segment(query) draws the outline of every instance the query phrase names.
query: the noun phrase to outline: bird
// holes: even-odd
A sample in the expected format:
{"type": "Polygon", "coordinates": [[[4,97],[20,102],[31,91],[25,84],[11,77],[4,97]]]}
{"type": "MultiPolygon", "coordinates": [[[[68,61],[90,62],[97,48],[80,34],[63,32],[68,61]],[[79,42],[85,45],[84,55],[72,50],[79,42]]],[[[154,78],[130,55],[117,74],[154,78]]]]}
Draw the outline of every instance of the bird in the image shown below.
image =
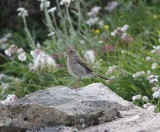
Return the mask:
{"type": "Polygon", "coordinates": [[[84,78],[97,77],[105,80],[109,80],[109,79],[101,75],[94,72],[88,65],[80,56],[76,50],[77,49],[72,48],[68,48],[70,49],[67,49],[64,53],[67,58],[67,67],[68,71],[71,75],[77,79],[77,86],[83,77],[84,78]]]}

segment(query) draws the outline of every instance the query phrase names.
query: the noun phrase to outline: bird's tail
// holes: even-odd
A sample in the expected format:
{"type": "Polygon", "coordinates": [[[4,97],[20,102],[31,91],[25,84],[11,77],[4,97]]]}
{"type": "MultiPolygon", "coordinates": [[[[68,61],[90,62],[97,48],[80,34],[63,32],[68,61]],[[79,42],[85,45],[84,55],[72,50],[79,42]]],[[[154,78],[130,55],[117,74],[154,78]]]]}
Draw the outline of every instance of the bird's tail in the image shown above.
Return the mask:
{"type": "Polygon", "coordinates": [[[92,74],[97,77],[101,78],[105,80],[111,80],[107,78],[94,72],[92,74]]]}

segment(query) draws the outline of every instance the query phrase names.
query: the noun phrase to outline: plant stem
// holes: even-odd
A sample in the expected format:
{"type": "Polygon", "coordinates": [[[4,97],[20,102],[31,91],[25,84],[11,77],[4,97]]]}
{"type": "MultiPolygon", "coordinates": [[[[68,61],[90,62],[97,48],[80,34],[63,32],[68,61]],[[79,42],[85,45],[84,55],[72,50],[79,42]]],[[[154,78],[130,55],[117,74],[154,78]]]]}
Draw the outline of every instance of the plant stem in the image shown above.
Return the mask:
{"type": "Polygon", "coordinates": [[[32,38],[27,25],[25,17],[22,17],[25,29],[25,31],[27,35],[29,41],[30,47],[34,49],[35,45],[35,43],[33,39],[34,38],[32,38]]]}
{"type": "Polygon", "coordinates": [[[73,26],[69,12],[68,7],[69,6],[65,5],[66,9],[67,18],[69,22],[71,30],[70,33],[74,33],[74,29],[73,26]]]}

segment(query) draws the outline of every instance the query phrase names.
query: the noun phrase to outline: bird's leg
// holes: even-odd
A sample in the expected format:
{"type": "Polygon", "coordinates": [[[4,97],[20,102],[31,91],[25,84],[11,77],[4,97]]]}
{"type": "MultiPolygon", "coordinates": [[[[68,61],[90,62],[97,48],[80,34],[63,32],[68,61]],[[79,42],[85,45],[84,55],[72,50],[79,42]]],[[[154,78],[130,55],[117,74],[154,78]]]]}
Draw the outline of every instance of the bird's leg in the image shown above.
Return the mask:
{"type": "Polygon", "coordinates": [[[80,76],[77,80],[77,82],[74,87],[75,88],[77,88],[81,80],[81,78],[80,76]]]}

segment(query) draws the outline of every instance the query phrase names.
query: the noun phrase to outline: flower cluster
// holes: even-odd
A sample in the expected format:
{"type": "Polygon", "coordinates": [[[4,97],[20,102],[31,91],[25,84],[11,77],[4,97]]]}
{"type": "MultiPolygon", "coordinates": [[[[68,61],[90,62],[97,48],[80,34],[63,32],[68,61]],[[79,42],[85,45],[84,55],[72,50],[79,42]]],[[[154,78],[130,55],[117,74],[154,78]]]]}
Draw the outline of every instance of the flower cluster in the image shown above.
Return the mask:
{"type": "Polygon", "coordinates": [[[148,104],[144,104],[143,107],[144,108],[148,110],[149,111],[150,111],[154,112],[156,107],[156,106],[151,103],[146,103],[148,104]]]}
{"type": "Polygon", "coordinates": [[[41,2],[40,5],[40,10],[44,10],[46,8],[50,7],[50,1],[46,0],[37,0],[41,2]]]}
{"type": "Polygon", "coordinates": [[[17,51],[17,46],[13,44],[14,45],[12,45],[7,49],[4,51],[6,55],[10,56],[17,51]]]}
{"type": "Polygon", "coordinates": [[[26,59],[26,54],[22,48],[17,49],[17,46],[13,44],[14,45],[12,45],[7,49],[4,51],[6,55],[10,56],[15,53],[17,52],[18,54],[18,59],[21,61],[25,61],[26,59]]]}
{"type": "MultiPolygon", "coordinates": [[[[87,24],[91,26],[98,23],[99,19],[100,18],[96,17],[99,12],[99,10],[102,8],[100,7],[96,6],[91,9],[91,10],[88,14],[89,18],[86,22],[87,24]]],[[[101,25],[104,23],[101,21],[100,24],[101,25]]]]}
{"type": "Polygon", "coordinates": [[[25,61],[26,59],[26,54],[22,48],[21,48],[17,50],[18,55],[18,59],[21,61],[25,61]]]}
{"type": "Polygon", "coordinates": [[[137,72],[131,76],[133,76],[133,78],[141,77],[139,76],[144,76],[145,74],[145,72],[143,71],[139,71],[141,72],[137,72]]]}
{"type": "Polygon", "coordinates": [[[55,60],[50,56],[47,54],[46,54],[40,50],[39,49],[35,49],[35,50],[30,52],[31,56],[32,54],[33,59],[33,63],[30,63],[29,66],[30,71],[41,70],[46,69],[50,71],[50,70],[56,66],[55,60]]]}
{"type": "Polygon", "coordinates": [[[96,16],[99,12],[101,9],[101,7],[97,6],[96,6],[92,8],[90,12],[87,13],[89,17],[96,17],[96,16]]]}
{"type": "Polygon", "coordinates": [[[155,70],[157,68],[158,64],[154,62],[151,67],[152,70],[155,70]]]}
{"type": "Polygon", "coordinates": [[[96,59],[95,56],[95,51],[93,50],[87,50],[84,54],[84,58],[86,59],[87,63],[93,65],[94,64],[96,59]]]}
{"type": "Polygon", "coordinates": [[[49,9],[48,8],[48,13],[54,13],[57,9],[57,7],[53,7],[49,9]]]}
{"type": "Polygon", "coordinates": [[[153,86],[151,90],[154,92],[158,91],[159,87],[155,86],[154,88],[153,86]]]}
{"type": "Polygon", "coordinates": [[[105,6],[105,10],[111,13],[112,12],[118,7],[119,3],[115,1],[111,1],[113,2],[109,2],[107,6],[106,8],[105,6]]]}
{"type": "Polygon", "coordinates": [[[160,98],[160,89],[159,89],[153,93],[153,98],[160,98]]]}
{"type": "Polygon", "coordinates": [[[111,36],[115,37],[117,35],[121,37],[122,39],[126,37],[127,35],[126,31],[128,30],[129,26],[127,25],[122,26],[124,27],[119,27],[112,32],[111,31],[111,36]]]}
{"type": "Polygon", "coordinates": [[[138,95],[136,95],[132,97],[133,102],[134,101],[138,100],[142,100],[144,102],[148,102],[149,100],[150,99],[146,96],[138,95]]]}
{"type": "Polygon", "coordinates": [[[16,101],[17,97],[15,94],[11,94],[10,96],[10,94],[6,97],[8,98],[3,101],[0,102],[4,105],[9,105],[16,101]]]}
{"type": "MultiPolygon", "coordinates": [[[[138,95],[136,95],[132,97],[132,99],[134,102],[137,101],[141,101],[145,104],[143,104],[143,108],[144,108],[150,111],[154,112],[156,108],[156,106],[151,103],[149,103],[149,98],[146,96],[138,95]]],[[[159,97],[159,96],[158,95],[158,97],[159,97]]]]}
{"type": "Polygon", "coordinates": [[[28,16],[28,12],[25,8],[21,7],[17,9],[18,15],[19,16],[24,17],[28,16]]]}
{"type": "Polygon", "coordinates": [[[158,77],[160,76],[154,75],[149,75],[147,79],[147,81],[148,79],[151,84],[156,84],[154,83],[158,82],[158,77]]]}
{"type": "Polygon", "coordinates": [[[111,66],[110,65],[106,73],[108,75],[113,73],[118,67],[115,65],[111,66]]]}
{"type": "Polygon", "coordinates": [[[154,44],[153,49],[152,51],[151,49],[151,53],[152,53],[155,54],[153,53],[160,54],[160,46],[155,46],[154,44]]]}
{"type": "Polygon", "coordinates": [[[93,19],[92,17],[90,18],[86,21],[87,24],[91,26],[97,23],[98,23],[99,19],[98,17],[94,17],[93,19]]]}
{"type": "Polygon", "coordinates": [[[132,97],[132,99],[133,101],[137,100],[141,100],[142,99],[142,95],[136,95],[132,97]]]}
{"type": "Polygon", "coordinates": [[[73,0],[61,0],[60,3],[60,5],[65,5],[69,6],[72,1],[75,1],[73,0]]]}
{"type": "Polygon", "coordinates": [[[151,61],[152,58],[149,56],[147,58],[146,56],[146,61],[151,61]]]}

